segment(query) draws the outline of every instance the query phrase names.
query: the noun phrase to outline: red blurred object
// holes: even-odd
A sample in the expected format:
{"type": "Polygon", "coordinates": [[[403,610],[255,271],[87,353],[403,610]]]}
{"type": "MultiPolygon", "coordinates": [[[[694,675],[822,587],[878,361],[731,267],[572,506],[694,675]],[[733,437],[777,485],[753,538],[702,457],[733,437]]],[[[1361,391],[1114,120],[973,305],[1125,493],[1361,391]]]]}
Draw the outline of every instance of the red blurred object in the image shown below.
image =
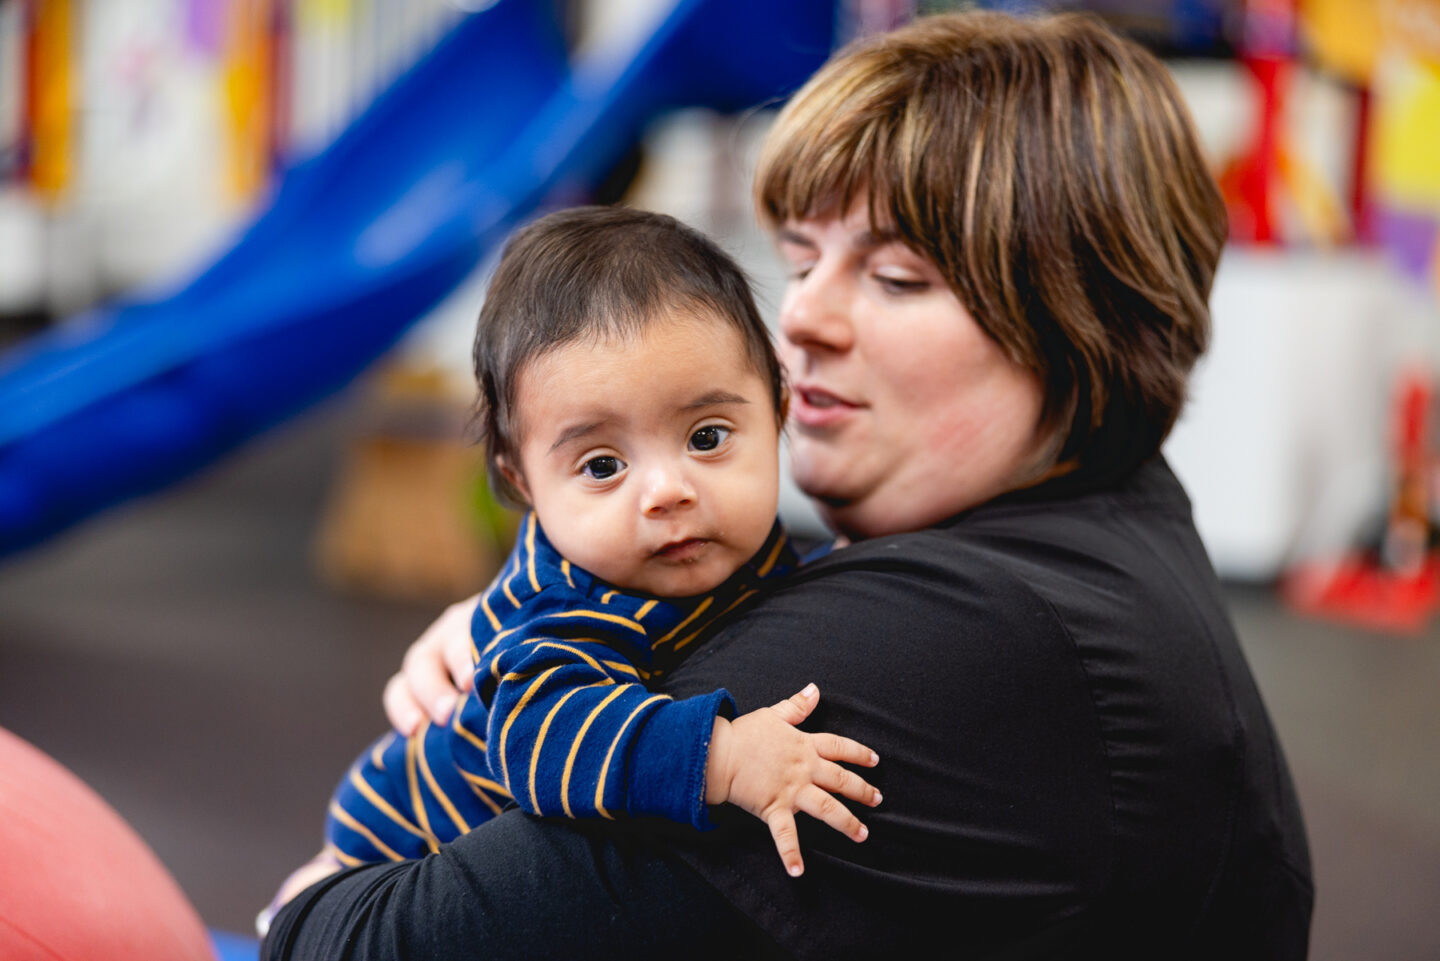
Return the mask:
{"type": "Polygon", "coordinates": [[[1240,159],[1234,174],[1235,179],[1231,205],[1233,239],[1261,244],[1273,244],[1279,241],[1275,218],[1278,142],[1291,70],[1290,62],[1276,57],[1247,57],[1243,61],[1256,80],[1260,91],[1259,123],[1252,149],[1240,159]]]}
{"type": "Polygon", "coordinates": [[[1303,566],[1289,573],[1282,583],[1282,596],[1296,610],[1305,614],[1330,618],[1377,630],[1395,633],[1414,634],[1423,630],[1440,605],[1440,562],[1430,555],[1418,571],[1403,573],[1385,569],[1369,558],[1354,557],[1337,564],[1303,566]]]}
{"type": "Polygon", "coordinates": [[[208,935],[198,915],[155,855],[113,809],[79,779],[38,749],[0,728],[0,850],[4,850],[0,880],[0,957],[8,961],[213,961],[208,935]]]}
{"type": "Polygon", "coordinates": [[[1356,104],[1357,110],[1353,143],[1349,198],[1355,240],[1363,245],[1375,242],[1375,232],[1373,220],[1373,205],[1370,189],[1369,139],[1372,122],[1372,96],[1369,87],[1360,87],[1356,93],[1356,104]]]}
{"type": "Polygon", "coordinates": [[[1289,573],[1282,584],[1283,597],[1301,613],[1331,617],[1376,629],[1407,633],[1420,632],[1440,605],[1440,561],[1430,547],[1433,533],[1430,488],[1435,463],[1430,426],[1433,391],[1428,377],[1418,370],[1403,374],[1396,399],[1392,456],[1396,486],[1377,555],[1355,555],[1338,563],[1305,565],[1289,573]]]}

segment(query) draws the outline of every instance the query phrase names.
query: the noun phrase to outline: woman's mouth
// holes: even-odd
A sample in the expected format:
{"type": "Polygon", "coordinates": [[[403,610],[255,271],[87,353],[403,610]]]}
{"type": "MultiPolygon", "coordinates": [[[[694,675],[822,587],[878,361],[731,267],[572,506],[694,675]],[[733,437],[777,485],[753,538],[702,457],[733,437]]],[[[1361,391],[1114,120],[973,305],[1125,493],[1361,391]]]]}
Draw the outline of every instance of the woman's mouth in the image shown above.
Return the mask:
{"type": "Polygon", "coordinates": [[[819,387],[807,385],[796,386],[794,401],[791,407],[791,417],[798,427],[818,429],[833,426],[848,417],[861,406],[819,387]]]}

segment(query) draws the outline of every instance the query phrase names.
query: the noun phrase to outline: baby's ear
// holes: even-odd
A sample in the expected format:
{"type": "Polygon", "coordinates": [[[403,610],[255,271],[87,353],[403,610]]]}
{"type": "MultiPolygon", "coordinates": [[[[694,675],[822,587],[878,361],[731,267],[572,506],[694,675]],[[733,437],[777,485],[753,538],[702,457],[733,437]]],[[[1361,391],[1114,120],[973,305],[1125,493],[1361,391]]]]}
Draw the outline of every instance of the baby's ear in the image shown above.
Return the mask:
{"type": "Polygon", "coordinates": [[[528,505],[533,501],[524,478],[523,473],[512,464],[506,455],[496,455],[495,462],[501,474],[517,492],[521,495],[528,505]]]}

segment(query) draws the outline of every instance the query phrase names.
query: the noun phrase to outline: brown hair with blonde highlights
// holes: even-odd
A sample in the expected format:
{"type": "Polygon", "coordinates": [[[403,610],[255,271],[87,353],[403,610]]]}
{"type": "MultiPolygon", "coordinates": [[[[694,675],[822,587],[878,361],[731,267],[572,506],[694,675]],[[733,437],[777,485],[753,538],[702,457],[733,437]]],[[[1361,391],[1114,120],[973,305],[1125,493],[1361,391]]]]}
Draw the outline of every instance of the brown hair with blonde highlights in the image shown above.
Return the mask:
{"type": "Polygon", "coordinates": [[[1012,360],[1039,374],[1046,386],[1042,425],[1056,434],[1056,459],[1099,479],[1120,477],[1157,451],[1183,406],[1187,376],[1209,340],[1208,295],[1228,228],[1222,200],[1202,156],[1188,113],[1166,69],[1155,57],[1085,14],[1022,19],[995,13],[973,12],[927,18],[843,50],[822,68],[786,105],[765,143],[756,177],[757,208],[772,228],[788,220],[844,214],[856,200],[868,200],[871,221],[934,262],[966,308],[1012,360]]]}

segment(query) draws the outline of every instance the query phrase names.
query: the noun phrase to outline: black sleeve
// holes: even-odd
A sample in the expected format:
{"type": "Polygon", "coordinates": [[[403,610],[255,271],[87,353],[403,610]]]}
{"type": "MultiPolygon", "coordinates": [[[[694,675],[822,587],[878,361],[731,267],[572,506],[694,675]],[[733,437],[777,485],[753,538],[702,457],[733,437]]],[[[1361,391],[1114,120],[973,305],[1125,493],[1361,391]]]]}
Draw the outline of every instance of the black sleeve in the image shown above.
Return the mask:
{"type": "Polygon", "coordinates": [[[260,956],[268,961],[320,961],[324,959],[444,961],[468,956],[493,961],[554,957],[585,959],[765,958],[775,956],[775,947],[696,874],[640,832],[596,823],[542,820],[513,809],[474,830],[425,859],[353,869],[324,880],[296,897],[275,917],[260,956]]]}

